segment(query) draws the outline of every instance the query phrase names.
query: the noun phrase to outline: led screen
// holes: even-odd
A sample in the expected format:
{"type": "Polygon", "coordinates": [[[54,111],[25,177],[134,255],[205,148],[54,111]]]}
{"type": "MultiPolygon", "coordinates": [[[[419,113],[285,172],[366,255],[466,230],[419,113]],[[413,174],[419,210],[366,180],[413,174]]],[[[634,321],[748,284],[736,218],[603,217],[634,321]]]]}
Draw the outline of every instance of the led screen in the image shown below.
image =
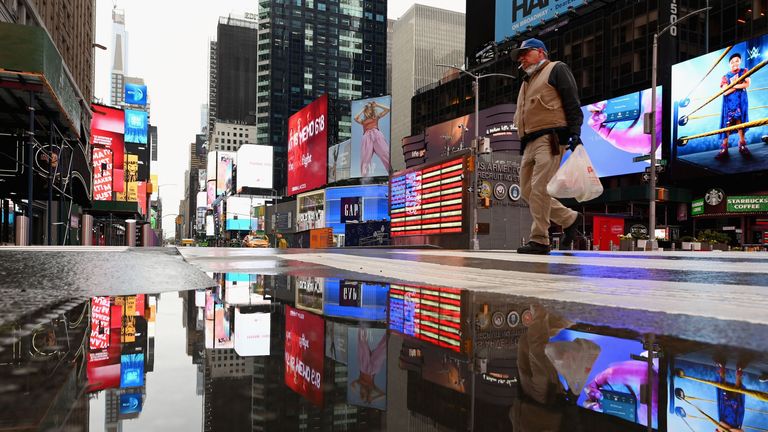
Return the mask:
{"type": "Polygon", "coordinates": [[[726,350],[716,354],[709,352],[693,353],[673,358],[669,371],[669,400],[667,417],[668,431],[678,431],[709,432],[714,430],[731,431],[757,431],[768,430],[768,402],[765,395],[768,394],[768,383],[765,378],[765,371],[758,362],[750,361],[748,357],[727,359],[726,350]]]}
{"type": "Polygon", "coordinates": [[[248,187],[270,189],[273,187],[273,148],[270,146],[258,145],[242,145],[238,150],[236,155],[237,159],[237,188],[239,192],[244,188],[248,187]]]}
{"type": "Polygon", "coordinates": [[[255,224],[251,217],[251,198],[246,197],[229,196],[226,201],[226,230],[249,230],[256,225],[255,224]]]}
{"type": "Polygon", "coordinates": [[[351,154],[350,177],[355,178],[365,178],[377,176],[388,176],[391,168],[390,164],[391,96],[383,96],[374,98],[351,101],[352,123],[351,154]]]}
{"type": "Polygon", "coordinates": [[[325,281],[325,292],[323,300],[323,315],[369,321],[386,321],[387,296],[389,291],[389,285],[350,280],[342,280],[328,277],[325,281]]]}
{"type": "Polygon", "coordinates": [[[678,159],[709,169],[721,174],[735,174],[768,169],[768,71],[763,67],[768,59],[768,34],[672,66],[672,137],[678,159]],[[728,148],[727,152],[720,153],[723,148],[728,148]]]}
{"type": "Polygon", "coordinates": [[[133,414],[140,413],[142,409],[142,394],[138,393],[136,394],[131,393],[127,394],[120,394],[120,405],[119,414],[133,414]]]}
{"type": "Polygon", "coordinates": [[[566,16],[574,8],[587,4],[589,0],[574,1],[570,0],[496,0],[495,31],[495,41],[500,41],[528,31],[534,28],[541,27],[548,22],[557,20],[558,17],[566,16]]]}
{"type": "Polygon", "coordinates": [[[110,297],[93,297],[91,300],[91,318],[90,349],[92,350],[106,349],[109,347],[110,335],[110,297]]]}
{"type": "Polygon", "coordinates": [[[220,151],[216,153],[216,196],[222,195],[232,188],[232,172],[236,153],[220,151]]]}
{"type": "Polygon", "coordinates": [[[143,144],[147,144],[148,128],[148,117],[147,112],[143,111],[129,110],[125,110],[125,141],[128,142],[143,144]]]}
{"type": "MultiPolygon", "coordinates": [[[[650,155],[651,145],[651,134],[644,134],[643,115],[651,112],[651,93],[648,89],[581,107],[584,120],[581,130],[581,138],[598,177],[605,177],[643,172],[649,166],[649,160],[634,162],[635,157],[650,155]]],[[[661,87],[657,87],[657,119],[656,123],[657,141],[656,159],[661,159],[661,124],[662,94],[661,87]]],[[[569,150],[564,156],[562,163],[571,155],[569,150]]]]}
{"type": "Polygon", "coordinates": [[[309,312],[298,310],[285,305],[285,382],[287,386],[317,406],[322,406],[323,400],[322,384],[323,380],[324,338],[324,322],[322,318],[309,312]]]}
{"type": "Polygon", "coordinates": [[[351,166],[351,140],[347,140],[328,148],[328,183],[332,183],[350,178],[351,166]]]}
{"type": "Polygon", "coordinates": [[[218,299],[214,304],[214,348],[219,349],[225,349],[234,348],[234,342],[232,338],[232,328],[231,326],[233,309],[223,304],[220,299],[218,299]]]}
{"type": "Polygon", "coordinates": [[[144,353],[136,353],[134,354],[125,354],[121,355],[121,361],[120,388],[140,387],[144,385],[144,353]]]}
{"type": "MultiPolygon", "coordinates": [[[[574,394],[579,395],[577,404],[581,407],[611,415],[647,426],[647,405],[640,401],[640,386],[648,383],[648,370],[646,361],[632,360],[631,355],[642,356],[645,351],[641,342],[637,341],[564,329],[551,339],[549,346],[556,345],[554,351],[562,354],[549,354],[550,359],[562,357],[565,364],[592,356],[582,355],[585,351],[591,351],[597,355],[588,375],[583,388],[569,390],[574,394]],[[589,341],[594,344],[584,344],[583,340],[589,341]]],[[[652,373],[652,381],[654,397],[652,404],[653,418],[653,428],[657,427],[657,417],[659,388],[658,362],[654,360],[654,367],[652,373]]],[[[567,389],[567,382],[560,373],[562,383],[567,389]]],[[[582,368],[582,365],[575,365],[574,369],[582,368]]]]}
{"type": "Polygon", "coordinates": [[[391,236],[430,234],[461,233],[463,229],[463,159],[457,159],[448,162],[394,176],[390,181],[391,236]]]}
{"type": "Polygon", "coordinates": [[[131,105],[147,105],[147,86],[138,84],[126,83],[125,86],[125,103],[131,105]]]}
{"type": "Polygon", "coordinates": [[[94,147],[92,160],[93,168],[93,199],[97,201],[108,201],[112,200],[113,184],[113,169],[112,150],[105,148],[94,147]]]}
{"type": "Polygon", "coordinates": [[[389,295],[389,329],[430,343],[457,352],[461,352],[461,290],[452,288],[443,288],[420,286],[397,285],[391,284],[389,295]]]}
{"type": "Polygon", "coordinates": [[[386,410],[387,352],[387,344],[386,329],[379,329],[360,327],[349,327],[348,332],[348,357],[347,402],[352,405],[386,410]]]}
{"type": "Polygon", "coordinates": [[[266,356],[270,355],[271,313],[243,313],[240,308],[235,308],[235,317],[234,348],[237,354],[243,357],[254,356],[266,356]]]}
{"type": "Polygon", "coordinates": [[[359,186],[326,188],[325,192],[326,216],[326,226],[333,228],[335,234],[344,234],[346,222],[359,222],[385,220],[389,220],[388,201],[389,190],[387,185],[364,185],[359,186]]]}
{"type": "Polygon", "coordinates": [[[205,221],[206,219],[206,236],[211,237],[215,235],[214,219],[213,215],[207,215],[205,221]]]}
{"type": "Polygon", "coordinates": [[[296,218],[297,231],[303,231],[312,229],[325,227],[325,191],[317,191],[298,195],[297,200],[297,220],[296,218]]]}
{"type": "Polygon", "coordinates": [[[95,146],[101,146],[110,149],[114,155],[115,169],[123,169],[124,138],[125,124],[125,115],[122,110],[94,104],[92,105],[93,115],[91,123],[91,143],[95,146]]]}
{"type": "Polygon", "coordinates": [[[288,175],[287,192],[289,196],[314,189],[322,186],[326,183],[328,142],[327,135],[327,124],[328,102],[327,95],[323,95],[289,118],[288,123],[288,175]]]}

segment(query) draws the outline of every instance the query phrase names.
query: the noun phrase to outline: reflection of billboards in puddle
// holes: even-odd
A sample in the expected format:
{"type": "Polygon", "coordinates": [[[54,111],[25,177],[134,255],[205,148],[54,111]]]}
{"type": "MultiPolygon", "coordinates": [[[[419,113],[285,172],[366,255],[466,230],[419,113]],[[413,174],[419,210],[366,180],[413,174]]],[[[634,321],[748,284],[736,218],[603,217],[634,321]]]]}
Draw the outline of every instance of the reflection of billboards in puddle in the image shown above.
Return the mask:
{"type": "Polygon", "coordinates": [[[359,327],[348,327],[348,359],[347,402],[351,405],[374,408],[381,410],[386,410],[386,393],[387,375],[386,371],[387,345],[386,329],[379,329],[359,327]]]}
{"type": "Polygon", "coordinates": [[[253,308],[243,308],[237,307],[235,310],[234,348],[237,354],[242,357],[253,356],[270,356],[271,314],[262,312],[250,312],[247,310],[253,308]]]}
{"type": "Polygon", "coordinates": [[[324,322],[322,318],[309,312],[298,310],[286,305],[285,310],[285,382],[287,386],[317,406],[323,406],[323,392],[322,388],[324,360],[324,322]]]}
{"type": "Polygon", "coordinates": [[[322,315],[323,312],[324,278],[313,277],[309,276],[296,276],[292,278],[294,279],[296,296],[295,302],[297,308],[312,311],[322,315]]]}
{"type": "Polygon", "coordinates": [[[335,361],[343,364],[347,364],[347,330],[349,326],[340,322],[326,321],[325,336],[326,340],[325,345],[325,356],[335,361]]]}
{"type": "Polygon", "coordinates": [[[231,324],[231,318],[232,308],[228,307],[220,303],[216,303],[214,307],[214,348],[221,349],[234,348],[234,343],[232,339],[231,324]]]}
{"type": "Polygon", "coordinates": [[[753,431],[768,430],[768,385],[765,381],[765,369],[742,359],[730,359],[720,358],[712,353],[693,353],[674,358],[671,363],[669,371],[669,407],[667,415],[668,431],[678,431],[709,432],[714,430],[753,431]]]}
{"type": "MultiPolygon", "coordinates": [[[[564,343],[569,345],[560,345],[560,349],[575,357],[582,353],[584,346],[573,342],[578,339],[590,341],[599,346],[599,353],[585,381],[586,385],[580,389],[572,389],[571,393],[579,395],[577,402],[578,406],[618,417],[638,424],[647,425],[647,405],[640,402],[640,385],[646,383],[648,375],[647,363],[631,359],[632,355],[640,356],[645,353],[642,343],[637,341],[564,329],[550,340],[549,346],[556,342],[564,343]]],[[[658,364],[656,361],[653,373],[654,396],[658,397],[658,364]]],[[[657,397],[653,403],[653,427],[657,426],[657,397]]],[[[588,365],[577,365],[574,360],[567,362],[576,369],[585,369],[588,365]]],[[[560,373],[561,382],[567,389],[567,382],[560,373]]]]}
{"type": "Polygon", "coordinates": [[[264,299],[263,282],[259,288],[258,281],[258,275],[243,273],[227,273],[225,276],[225,302],[229,305],[268,305],[272,301],[264,299]]]}
{"type": "Polygon", "coordinates": [[[461,289],[421,286],[397,285],[393,284],[390,286],[389,309],[389,329],[407,336],[413,337],[456,352],[461,352],[462,333],[461,314],[461,289]]]}
{"type": "Polygon", "coordinates": [[[710,169],[723,174],[734,174],[768,169],[768,145],[763,141],[768,134],[768,127],[765,123],[768,118],[768,69],[763,68],[768,46],[768,35],[742,42],[672,66],[672,140],[677,144],[676,151],[678,159],[710,169]],[[725,144],[729,149],[727,155],[719,153],[725,144]]]}
{"type": "Polygon", "coordinates": [[[349,280],[342,280],[328,277],[325,281],[323,304],[323,315],[369,321],[385,321],[387,300],[389,285],[349,280]]]}

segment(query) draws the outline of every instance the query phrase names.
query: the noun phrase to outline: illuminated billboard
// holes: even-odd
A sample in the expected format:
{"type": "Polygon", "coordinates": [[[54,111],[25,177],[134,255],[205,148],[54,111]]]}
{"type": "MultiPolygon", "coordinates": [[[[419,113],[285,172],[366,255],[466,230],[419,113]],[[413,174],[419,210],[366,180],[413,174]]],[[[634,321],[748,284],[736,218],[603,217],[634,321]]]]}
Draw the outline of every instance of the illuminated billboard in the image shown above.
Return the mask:
{"type": "Polygon", "coordinates": [[[237,163],[237,188],[239,192],[246,188],[256,188],[271,189],[273,186],[273,147],[270,146],[245,144],[240,147],[236,153],[237,163]]]}
{"type": "Polygon", "coordinates": [[[297,200],[297,218],[296,223],[297,227],[297,231],[303,231],[312,229],[325,227],[325,191],[320,191],[307,193],[298,195],[297,200]]]}
{"type": "Polygon", "coordinates": [[[214,216],[212,215],[206,215],[205,222],[206,223],[205,228],[206,236],[211,237],[215,236],[214,216]]]}
{"type": "Polygon", "coordinates": [[[548,22],[556,20],[560,17],[567,16],[569,12],[575,8],[588,4],[589,0],[574,1],[570,0],[554,0],[540,1],[518,0],[496,0],[495,31],[495,38],[497,42],[526,32],[537,27],[541,27],[548,22]]]}
{"type": "Polygon", "coordinates": [[[255,356],[266,356],[270,355],[271,314],[259,312],[251,313],[243,313],[241,308],[235,308],[235,315],[234,348],[237,354],[242,357],[255,356]]]}
{"type": "Polygon", "coordinates": [[[308,400],[315,405],[321,407],[323,403],[323,393],[322,389],[323,375],[324,345],[324,320],[320,317],[311,313],[295,309],[285,305],[285,382],[288,387],[308,400]]]}
{"type": "Polygon", "coordinates": [[[147,86],[138,84],[126,83],[125,86],[125,103],[131,105],[147,105],[147,86]]]}
{"type": "MultiPolygon", "coordinates": [[[[650,155],[651,135],[644,133],[643,119],[645,114],[651,113],[651,95],[650,88],[582,107],[584,121],[581,130],[581,138],[598,177],[605,177],[643,172],[649,166],[649,159],[637,162],[633,158],[650,155]]],[[[661,87],[657,87],[656,112],[657,150],[656,154],[657,160],[661,159],[661,132],[662,92],[661,87]]],[[[562,160],[563,164],[572,152],[567,151],[562,160]]]]}
{"type": "Polygon", "coordinates": [[[226,230],[251,230],[255,223],[252,219],[251,214],[252,209],[251,202],[251,198],[247,197],[230,196],[226,200],[226,230]]]}
{"type": "Polygon", "coordinates": [[[768,168],[768,70],[763,70],[768,57],[768,35],[742,42],[672,66],[672,142],[678,159],[723,174],[734,174],[764,170],[768,168]]]}
{"type": "Polygon", "coordinates": [[[389,295],[389,329],[405,335],[413,337],[456,352],[461,352],[462,333],[461,320],[461,289],[421,286],[399,285],[391,284],[389,295]]]}
{"type": "Polygon", "coordinates": [[[294,276],[293,280],[295,284],[295,290],[296,296],[295,303],[297,308],[308,310],[321,314],[323,313],[323,306],[324,286],[325,278],[310,276],[294,276]]]}
{"type": "Polygon", "coordinates": [[[113,184],[113,168],[112,151],[106,148],[94,147],[92,160],[93,170],[93,199],[96,201],[108,201],[112,200],[113,184]]]}
{"type": "Polygon", "coordinates": [[[125,110],[125,141],[128,142],[143,144],[147,144],[148,128],[148,116],[146,111],[129,110],[125,110]]]}
{"type": "Polygon", "coordinates": [[[124,112],[119,109],[94,104],[92,105],[93,115],[91,123],[91,134],[90,141],[93,146],[92,154],[93,178],[93,190],[94,200],[101,201],[107,201],[112,200],[112,193],[118,191],[123,191],[122,181],[116,184],[118,178],[123,179],[124,159],[124,112]]]}
{"type": "Polygon", "coordinates": [[[391,233],[393,237],[400,236],[434,234],[459,233],[463,232],[463,207],[464,159],[460,158],[425,168],[410,171],[394,176],[390,179],[390,199],[391,233]]]}
{"type": "Polygon", "coordinates": [[[323,315],[357,320],[374,321],[385,321],[387,310],[387,298],[389,290],[389,284],[384,284],[351,280],[342,280],[334,278],[326,278],[325,283],[323,301],[323,315]]]}
{"type": "Polygon", "coordinates": [[[389,220],[388,199],[389,187],[385,185],[367,185],[343,187],[330,187],[325,190],[325,226],[333,228],[335,234],[344,234],[347,222],[353,223],[357,222],[389,220]]]}
{"type": "Polygon", "coordinates": [[[232,177],[233,167],[236,155],[236,153],[232,152],[218,151],[220,152],[215,152],[216,156],[214,160],[216,164],[215,176],[216,180],[216,196],[222,195],[232,188],[232,177]]]}
{"type": "Polygon", "coordinates": [[[140,387],[144,385],[144,353],[136,353],[134,354],[125,354],[121,355],[121,361],[120,388],[140,387]]]}
{"type": "Polygon", "coordinates": [[[216,170],[217,158],[217,151],[212,151],[207,154],[207,162],[206,175],[207,175],[206,179],[208,182],[216,180],[217,168],[216,170]]]}
{"type": "Polygon", "coordinates": [[[326,182],[328,140],[327,135],[327,127],[328,100],[327,95],[323,95],[290,117],[288,121],[288,168],[287,195],[290,196],[323,186],[326,182]]]}
{"type": "Polygon", "coordinates": [[[374,98],[352,101],[351,110],[353,118],[352,123],[351,155],[350,178],[364,178],[378,176],[388,176],[391,168],[390,162],[391,96],[383,96],[374,98]]]}
{"type": "Polygon", "coordinates": [[[351,140],[347,140],[328,148],[328,183],[333,183],[342,180],[349,179],[351,176],[351,140]]]}
{"type": "Polygon", "coordinates": [[[110,305],[111,301],[110,297],[93,297],[91,300],[91,319],[90,346],[91,350],[105,349],[109,347],[110,335],[110,305]]]}
{"type": "Polygon", "coordinates": [[[387,340],[386,329],[379,329],[360,327],[349,327],[348,332],[348,357],[347,404],[382,410],[386,410],[387,358],[387,340]]]}

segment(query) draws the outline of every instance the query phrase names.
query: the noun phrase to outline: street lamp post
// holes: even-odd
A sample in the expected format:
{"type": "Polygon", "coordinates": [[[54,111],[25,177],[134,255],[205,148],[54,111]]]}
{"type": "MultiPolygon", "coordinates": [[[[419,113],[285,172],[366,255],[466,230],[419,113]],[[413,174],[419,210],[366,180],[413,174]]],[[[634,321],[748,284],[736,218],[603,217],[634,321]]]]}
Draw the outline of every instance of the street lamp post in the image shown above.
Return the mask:
{"type": "Polygon", "coordinates": [[[477,208],[477,194],[478,162],[478,149],[480,137],[479,120],[479,79],[489,77],[498,76],[516,80],[515,76],[499,73],[492,73],[483,75],[471,73],[461,68],[452,65],[440,64],[434,66],[444,67],[452,69],[469,76],[474,80],[472,85],[474,96],[474,103],[475,107],[474,114],[474,128],[475,130],[473,142],[470,148],[470,152],[473,163],[471,179],[470,206],[472,211],[470,212],[471,246],[471,250],[479,250],[479,243],[477,235],[477,223],[478,219],[477,208]]]}
{"type": "Polygon", "coordinates": [[[660,31],[653,34],[652,63],[651,104],[651,113],[650,117],[651,129],[650,170],[649,181],[649,228],[648,233],[652,250],[657,248],[655,239],[656,217],[656,185],[657,181],[656,162],[657,141],[656,128],[656,98],[657,76],[658,50],[658,38],[675,26],[688,18],[701,12],[710,10],[713,7],[705,7],[692,12],[684,16],[669,24],[660,31]]]}

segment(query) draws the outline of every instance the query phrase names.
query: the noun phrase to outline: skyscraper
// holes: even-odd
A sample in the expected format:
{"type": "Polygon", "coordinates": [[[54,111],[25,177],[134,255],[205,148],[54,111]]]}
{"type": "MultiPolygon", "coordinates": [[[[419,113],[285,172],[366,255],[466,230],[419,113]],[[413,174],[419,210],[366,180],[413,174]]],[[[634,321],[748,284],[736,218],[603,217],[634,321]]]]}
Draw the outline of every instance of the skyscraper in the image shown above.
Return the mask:
{"type": "Polygon", "coordinates": [[[113,27],[111,44],[113,60],[111,74],[111,92],[110,103],[114,106],[119,106],[124,97],[125,75],[127,71],[126,64],[127,40],[127,34],[125,30],[125,15],[123,10],[114,8],[112,12],[113,27]]]}
{"type": "Polygon", "coordinates": [[[257,42],[258,35],[256,21],[230,17],[220,17],[217,29],[216,54],[216,104],[215,119],[229,123],[254,124],[256,120],[257,42]]]}
{"type": "Polygon", "coordinates": [[[393,35],[392,108],[391,162],[393,171],[405,168],[401,147],[402,138],[411,135],[411,98],[418,89],[440,80],[449,70],[435,65],[442,64],[461,66],[464,62],[465,15],[461,13],[415,4],[406,13],[395,22],[393,35]]]}
{"type": "Polygon", "coordinates": [[[259,4],[259,18],[257,142],[275,147],[275,185],[278,190],[286,186],[287,121],[291,115],[320,96],[327,93],[329,98],[329,141],[333,143],[351,137],[350,101],[364,97],[383,95],[386,91],[386,23],[387,0],[348,0],[341,2],[328,2],[312,0],[298,0],[289,2],[261,0],[259,4]]]}

